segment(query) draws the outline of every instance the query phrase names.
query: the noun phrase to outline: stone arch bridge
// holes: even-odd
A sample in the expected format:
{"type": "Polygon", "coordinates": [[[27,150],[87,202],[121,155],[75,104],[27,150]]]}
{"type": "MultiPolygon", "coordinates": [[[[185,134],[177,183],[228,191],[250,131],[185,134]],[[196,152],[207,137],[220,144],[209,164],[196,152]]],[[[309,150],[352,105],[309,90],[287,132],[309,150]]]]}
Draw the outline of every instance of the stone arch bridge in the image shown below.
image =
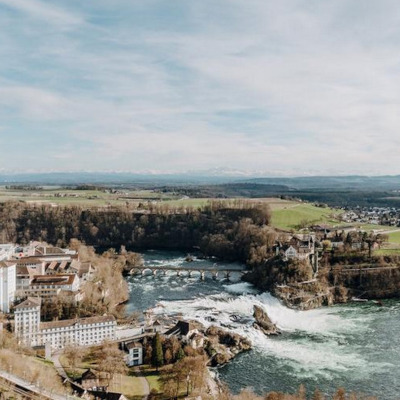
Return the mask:
{"type": "Polygon", "coordinates": [[[155,276],[160,275],[165,276],[174,274],[179,277],[180,276],[185,276],[190,277],[195,276],[199,276],[201,280],[204,280],[207,274],[216,280],[219,276],[229,279],[233,273],[237,273],[241,275],[244,275],[246,271],[244,269],[234,268],[227,268],[223,267],[219,268],[214,267],[208,268],[198,268],[180,267],[158,266],[145,266],[141,267],[137,267],[133,268],[130,272],[131,275],[142,275],[140,276],[151,275],[155,276]]]}

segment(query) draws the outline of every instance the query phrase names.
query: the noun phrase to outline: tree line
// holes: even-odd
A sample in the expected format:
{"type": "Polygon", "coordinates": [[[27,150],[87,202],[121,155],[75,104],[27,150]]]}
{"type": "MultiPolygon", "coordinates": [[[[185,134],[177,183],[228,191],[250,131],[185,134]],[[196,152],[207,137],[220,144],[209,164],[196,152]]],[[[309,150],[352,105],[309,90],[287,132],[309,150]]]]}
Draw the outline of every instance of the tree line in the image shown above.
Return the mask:
{"type": "Polygon", "coordinates": [[[32,205],[24,203],[8,202],[0,204],[0,236],[2,241],[25,244],[32,240],[44,241],[61,246],[67,246],[71,239],[75,238],[86,244],[100,248],[120,248],[122,244],[127,247],[141,250],[153,248],[192,251],[199,248],[207,256],[215,256],[225,260],[245,262],[266,251],[265,244],[271,241],[272,229],[268,227],[271,217],[268,205],[264,203],[240,200],[214,201],[198,208],[180,207],[173,208],[155,204],[142,210],[132,210],[123,207],[87,209],[77,206],[66,206],[52,207],[48,205],[32,205]]]}

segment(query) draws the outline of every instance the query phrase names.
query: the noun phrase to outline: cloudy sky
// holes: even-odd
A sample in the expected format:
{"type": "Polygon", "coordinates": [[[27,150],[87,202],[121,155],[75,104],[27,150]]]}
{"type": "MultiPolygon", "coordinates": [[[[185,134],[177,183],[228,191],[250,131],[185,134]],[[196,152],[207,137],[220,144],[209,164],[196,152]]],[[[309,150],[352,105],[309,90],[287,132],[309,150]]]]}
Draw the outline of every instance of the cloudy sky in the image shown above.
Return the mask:
{"type": "Polygon", "coordinates": [[[271,175],[334,174],[358,173],[375,175],[400,173],[400,8],[397,0],[43,0],[0,0],[0,170],[37,171],[115,170],[139,172],[147,171],[170,172],[205,170],[219,168],[271,175]]]}

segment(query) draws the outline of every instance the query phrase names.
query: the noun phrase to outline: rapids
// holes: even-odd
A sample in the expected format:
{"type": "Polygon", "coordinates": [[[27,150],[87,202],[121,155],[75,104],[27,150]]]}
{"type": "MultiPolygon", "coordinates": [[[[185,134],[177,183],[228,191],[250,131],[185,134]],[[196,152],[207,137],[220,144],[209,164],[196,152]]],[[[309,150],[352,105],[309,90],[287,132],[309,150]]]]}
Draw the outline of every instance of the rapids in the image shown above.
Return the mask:
{"type": "MultiPolygon", "coordinates": [[[[155,313],[180,314],[184,317],[198,320],[206,326],[217,325],[240,334],[252,340],[253,350],[237,357],[234,361],[218,370],[219,375],[235,392],[246,386],[251,386],[258,392],[277,390],[294,392],[302,382],[310,390],[317,388],[329,394],[341,385],[349,390],[378,396],[382,399],[394,399],[400,391],[400,302],[387,300],[382,308],[372,303],[352,304],[302,312],[289,309],[268,293],[260,293],[251,285],[240,281],[237,273],[231,281],[206,279],[203,283],[196,277],[156,276],[132,277],[128,279],[131,294],[129,310],[144,310],[151,307],[155,313]],[[284,333],[278,337],[267,337],[252,327],[253,320],[252,315],[254,303],[261,306],[284,333]]],[[[157,265],[186,266],[184,254],[169,252],[148,252],[144,254],[146,263],[157,265]]],[[[214,262],[195,258],[194,265],[202,263],[207,267],[214,262]]]]}

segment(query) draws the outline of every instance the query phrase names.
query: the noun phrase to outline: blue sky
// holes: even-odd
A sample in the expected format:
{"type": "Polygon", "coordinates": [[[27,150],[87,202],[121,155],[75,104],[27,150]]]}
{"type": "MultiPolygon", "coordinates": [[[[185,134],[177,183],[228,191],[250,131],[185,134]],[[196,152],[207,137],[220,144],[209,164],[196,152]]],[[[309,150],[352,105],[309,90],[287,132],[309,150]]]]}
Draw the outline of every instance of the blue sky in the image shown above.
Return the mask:
{"type": "Polygon", "coordinates": [[[31,171],[92,171],[173,172],[196,171],[218,168],[262,175],[348,174],[399,174],[400,126],[400,9],[396,0],[200,0],[84,0],[0,0],[0,147],[2,151],[0,170],[31,171]]]}

